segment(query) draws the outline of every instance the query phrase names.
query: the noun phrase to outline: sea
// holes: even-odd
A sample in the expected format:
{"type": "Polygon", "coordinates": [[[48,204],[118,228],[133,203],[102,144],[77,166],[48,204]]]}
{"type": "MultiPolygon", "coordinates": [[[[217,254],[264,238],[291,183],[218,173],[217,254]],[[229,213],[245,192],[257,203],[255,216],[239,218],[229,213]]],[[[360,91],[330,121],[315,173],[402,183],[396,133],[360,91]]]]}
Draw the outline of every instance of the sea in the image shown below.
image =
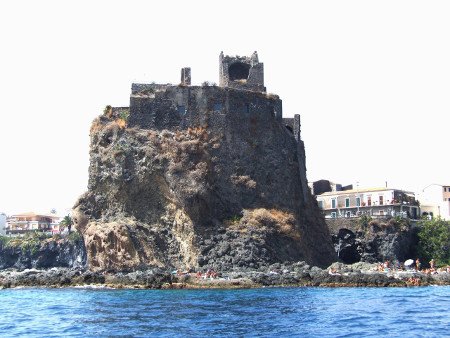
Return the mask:
{"type": "Polygon", "coordinates": [[[349,287],[333,288],[310,287],[215,290],[151,290],[72,288],[51,289],[39,288],[8,289],[0,290],[0,337],[7,337],[405,337],[450,337],[450,286],[432,286],[426,287],[391,288],[353,288],[349,287]]]}

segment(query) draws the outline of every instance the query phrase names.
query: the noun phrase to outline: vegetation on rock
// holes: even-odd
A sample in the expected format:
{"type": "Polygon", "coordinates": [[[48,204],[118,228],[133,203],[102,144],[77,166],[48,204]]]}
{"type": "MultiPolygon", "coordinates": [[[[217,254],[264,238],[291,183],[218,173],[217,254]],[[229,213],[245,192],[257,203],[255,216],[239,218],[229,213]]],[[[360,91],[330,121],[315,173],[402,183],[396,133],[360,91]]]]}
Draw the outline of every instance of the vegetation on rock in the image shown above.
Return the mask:
{"type": "Polygon", "coordinates": [[[73,224],[73,221],[70,215],[66,215],[60,223],[60,226],[62,226],[62,228],[67,228],[69,233],[71,232],[71,228],[73,224]]]}
{"type": "Polygon", "coordinates": [[[422,220],[418,236],[419,237],[418,250],[420,257],[427,262],[433,259],[436,261],[437,266],[448,265],[450,264],[450,222],[444,220],[439,217],[429,220],[422,220]]]}
{"type": "Polygon", "coordinates": [[[208,267],[220,272],[239,267],[255,268],[278,262],[305,260],[317,266],[328,266],[335,257],[328,230],[308,190],[303,194],[301,181],[304,174],[299,163],[302,152],[293,136],[276,119],[264,119],[263,115],[248,120],[248,116],[231,114],[219,117],[207,114],[202,120],[185,128],[169,130],[124,127],[117,120],[125,121],[115,107],[111,116],[103,115],[94,120],[91,130],[90,162],[88,191],[77,201],[73,211],[74,225],[83,237],[90,270],[118,271],[140,269],[150,266],[167,267],[184,270],[208,267]]]}
{"type": "Polygon", "coordinates": [[[32,254],[34,254],[38,251],[41,246],[42,242],[47,239],[51,238],[51,236],[40,232],[31,232],[33,233],[28,233],[21,237],[10,238],[6,244],[6,247],[15,248],[19,247],[23,251],[28,251],[32,254]]]}

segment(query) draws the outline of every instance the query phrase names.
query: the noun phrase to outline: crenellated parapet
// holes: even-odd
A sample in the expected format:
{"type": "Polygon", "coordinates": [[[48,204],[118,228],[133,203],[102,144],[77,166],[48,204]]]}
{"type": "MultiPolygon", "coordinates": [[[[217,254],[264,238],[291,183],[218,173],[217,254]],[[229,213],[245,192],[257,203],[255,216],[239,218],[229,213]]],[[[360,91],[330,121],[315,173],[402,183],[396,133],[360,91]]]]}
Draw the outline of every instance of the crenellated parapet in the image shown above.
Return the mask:
{"type": "Polygon", "coordinates": [[[266,88],[264,86],[264,67],[262,62],[260,64],[256,50],[250,57],[244,56],[225,56],[222,51],[219,57],[220,77],[219,85],[222,87],[229,87],[244,90],[266,92],[266,88]]]}
{"type": "Polygon", "coordinates": [[[301,129],[300,116],[299,114],[295,114],[293,118],[282,118],[282,122],[285,127],[293,134],[297,142],[301,141],[301,129]]]}
{"type": "Polygon", "coordinates": [[[282,101],[277,95],[267,94],[264,85],[263,64],[259,62],[258,56],[255,51],[250,57],[244,56],[225,56],[222,51],[220,55],[219,80],[219,86],[206,82],[201,86],[191,86],[191,69],[187,67],[182,68],[180,85],[151,83],[147,84],[133,83],[131,90],[128,126],[147,129],[168,130],[179,130],[197,126],[205,126],[212,123],[220,123],[226,115],[228,123],[245,123],[243,124],[277,121],[292,134],[297,142],[301,143],[300,116],[296,115],[292,118],[283,118],[282,101]]]}

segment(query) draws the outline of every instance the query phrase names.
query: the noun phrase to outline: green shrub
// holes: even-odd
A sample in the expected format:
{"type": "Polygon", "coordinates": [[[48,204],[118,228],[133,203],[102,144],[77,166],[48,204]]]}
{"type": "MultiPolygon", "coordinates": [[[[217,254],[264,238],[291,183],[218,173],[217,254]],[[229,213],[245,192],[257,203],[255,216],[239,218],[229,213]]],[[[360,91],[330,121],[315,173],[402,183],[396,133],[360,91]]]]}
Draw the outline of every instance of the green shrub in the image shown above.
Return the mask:
{"type": "Polygon", "coordinates": [[[406,231],[409,229],[410,223],[409,219],[408,218],[404,218],[400,216],[396,216],[390,219],[389,218],[388,225],[391,227],[399,231],[406,231]]]}
{"type": "Polygon", "coordinates": [[[15,248],[19,247],[23,251],[28,251],[32,254],[35,254],[40,248],[43,241],[51,237],[50,235],[47,235],[41,232],[36,231],[25,234],[23,237],[18,237],[10,238],[7,242],[5,246],[15,248]]]}
{"type": "Polygon", "coordinates": [[[68,240],[72,243],[78,243],[82,241],[82,237],[80,233],[76,231],[73,231],[67,236],[68,240]]]}
{"type": "Polygon", "coordinates": [[[372,220],[372,218],[370,216],[366,215],[362,215],[358,220],[358,224],[363,227],[367,227],[368,225],[372,220]]]}
{"type": "Polygon", "coordinates": [[[128,119],[129,115],[130,114],[128,110],[122,110],[121,112],[120,110],[119,117],[119,118],[125,121],[125,123],[128,119]]]}
{"type": "Polygon", "coordinates": [[[418,248],[419,256],[427,262],[434,258],[438,266],[446,265],[450,265],[450,222],[444,221],[439,217],[431,220],[422,220],[419,224],[420,228],[418,234],[419,239],[418,248]]]}
{"type": "Polygon", "coordinates": [[[62,239],[62,238],[61,234],[55,234],[52,236],[52,240],[57,241],[61,239],[62,239]]]}
{"type": "Polygon", "coordinates": [[[0,247],[4,247],[7,246],[8,242],[10,241],[10,237],[2,236],[0,236],[0,247]]]}
{"type": "Polygon", "coordinates": [[[243,216],[235,215],[231,217],[230,220],[231,223],[239,223],[242,217],[243,216]]]}
{"type": "Polygon", "coordinates": [[[103,113],[105,115],[110,115],[112,111],[112,106],[110,105],[108,105],[104,108],[103,113]]]}

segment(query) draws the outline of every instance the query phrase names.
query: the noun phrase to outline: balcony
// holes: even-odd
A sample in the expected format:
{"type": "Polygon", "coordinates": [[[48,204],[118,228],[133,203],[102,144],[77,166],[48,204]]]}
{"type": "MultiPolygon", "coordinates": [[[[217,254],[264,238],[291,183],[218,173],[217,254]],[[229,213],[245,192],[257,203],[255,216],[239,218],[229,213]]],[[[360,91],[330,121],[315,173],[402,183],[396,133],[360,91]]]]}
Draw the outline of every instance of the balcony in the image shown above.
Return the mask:
{"type": "Polygon", "coordinates": [[[48,232],[52,230],[49,228],[42,229],[44,228],[38,229],[10,229],[6,228],[6,235],[23,235],[28,233],[41,232],[48,232]]]}

